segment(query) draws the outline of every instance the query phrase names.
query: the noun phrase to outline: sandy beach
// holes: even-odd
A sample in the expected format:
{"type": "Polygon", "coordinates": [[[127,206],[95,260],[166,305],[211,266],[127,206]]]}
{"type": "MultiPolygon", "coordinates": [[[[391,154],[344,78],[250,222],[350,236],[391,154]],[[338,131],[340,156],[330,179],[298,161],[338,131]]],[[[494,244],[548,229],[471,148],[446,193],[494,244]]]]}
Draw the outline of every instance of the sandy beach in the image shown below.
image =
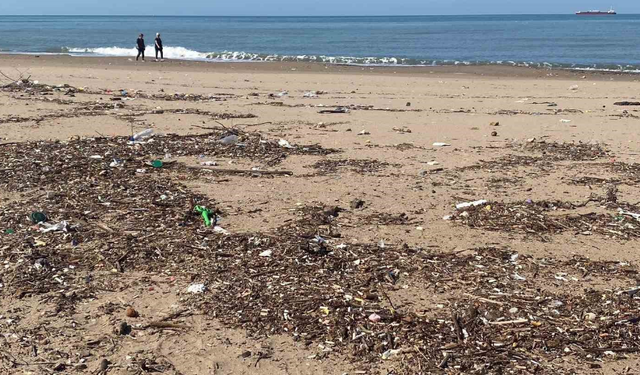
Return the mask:
{"type": "Polygon", "coordinates": [[[175,61],[137,63],[127,58],[0,55],[0,174],[0,373],[217,374],[378,374],[456,373],[633,374],[640,367],[638,283],[640,193],[635,187],[640,177],[638,75],[491,66],[401,67],[338,66],[308,63],[215,63],[175,61]],[[194,206],[205,206],[218,215],[218,229],[206,226],[194,206]],[[128,136],[152,128],[154,137],[129,145],[128,136]],[[43,212],[49,220],[39,224],[29,219],[33,212],[43,212]],[[228,145],[220,139],[236,136],[228,145]]]}

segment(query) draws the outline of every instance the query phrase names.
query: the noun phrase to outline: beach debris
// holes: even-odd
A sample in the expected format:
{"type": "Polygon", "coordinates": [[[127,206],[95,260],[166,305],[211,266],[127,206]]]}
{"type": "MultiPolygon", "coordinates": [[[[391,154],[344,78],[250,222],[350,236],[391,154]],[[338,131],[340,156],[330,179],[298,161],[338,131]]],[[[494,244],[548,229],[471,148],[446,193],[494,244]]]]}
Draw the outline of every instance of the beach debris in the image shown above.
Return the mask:
{"type": "Polygon", "coordinates": [[[370,135],[370,132],[366,131],[367,130],[363,130],[361,131],[356,135],[362,136],[360,135],[370,135]]]}
{"type": "MultiPolygon", "coordinates": [[[[381,316],[375,313],[372,313],[368,318],[371,322],[376,323],[380,322],[382,318],[381,317],[381,316]]],[[[384,248],[384,244],[383,246],[379,246],[379,247],[384,248]]]]}
{"type": "Polygon", "coordinates": [[[577,91],[579,89],[579,85],[573,85],[569,87],[569,90],[573,91],[577,91]]]}
{"type": "Polygon", "coordinates": [[[153,137],[154,133],[153,129],[146,129],[142,131],[133,135],[130,139],[130,141],[135,142],[144,142],[144,141],[153,137]]]}
{"type": "Polygon", "coordinates": [[[125,321],[124,321],[119,325],[118,330],[119,335],[129,335],[132,331],[132,326],[130,325],[125,321]]]}
{"type": "Polygon", "coordinates": [[[234,134],[230,134],[220,139],[220,143],[224,145],[231,145],[237,143],[239,140],[238,135],[234,134]]]}
{"type": "Polygon", "coordinates": [[[398,133],[403,134],[408,133],[412,133],[411,129],[410,129],[405,126],[404,126],[400,128],[398,127],[394,127],[391,129],[398,133]]]}
{"type": "Polygon", "coordinates": [[[200,283],[195,283],[197,284],[192,284],[187,288],[187,292],[191,294],[201,294],[205,292],[206,291],[206,287],[204,284],[200,283]]]}
{"type": "Polygon", "coordinates": [[[317,113],[324,114],[341,114],[348,113],[350,110],[348,108],[344,107],[338,107],[334,109],[327,109],[321,110],[317,113]]]}
{"type": "Polygon", "coordinates": [[[139,314],[133,307],[129,306],[130,307],[127,307],[125,314],[126,316],[131,318],[135,318],[139,316],[139,314]]]}
{"type": "Polygon", "coordinates": [[[46,222],[48,219],[46,215],[42,212],[35,211],[37,212],[32,212],[30,215],[31,222],[34,224],[37,224],[46,222]]]}
{"type": "Polygon", "coordinates": [[[410,107],[411,106],[411,102],[407,102],[406,105],[406,107],[410,107]]]}
{"type": "Polygon", "coordinates": [[[640,213],[635,213],[623,210],[624,209],[619,209],[618,211],[620,215],[628,216],[640,221],[640,213]]]}
{"type": "Polygon", "coordinates": [[[478,200],[476,201],[460,203],[456,205],[456,209],[459,210],[471,207],[475,207],[487,204],[489,202],[486,200],[478,200]]]}
{"type": "Polygon", "coordinates": [[[365,201],[361,199],[357,198],[354,198],[350,203],[351,210],[352,209],[360,209],[364,207],[365,203],[365,201]]]}
{"type": "Polygon", "coordinates": [[[441,164],[437,161],[429,161],[428,163],[427,161],[427,165],[432,166],[438,165],[441,164]]]}
{"type": "Polygon", "coordinates": [[[389,167],[399,167],[402,165],[394,164],[373,159],[327,159],[325,160],[321,160],[310,166],[307,166],[317,170],[321,174],[337,173],[340,168],[347,168],[356,173],[362,174],[375,173],[389,167]]]}
{"type": "Polygon", "coordinates": [[[200,215],[203,219],[205,226],[209,227],[213,225],[215,225],[216,217],[214,213],[210,210],[207,208],[203,206],[195,206],[194,208],[194,212],[200,215]]]}
{"type": "Polygon", "coordinates": [[[615,102],[614,105],[621,106],[640,106],[640,102],[636,101],[621,101],[619,102],[615,102]]]}
{"type": "Polygon", "coordinates": [[[436,142],[431,145],[434,147],[446,147],[451,146],[450,144],[442,142],[436,142]]]}
{"type": "Polygon", "coordinates": [[[384,360],[386,360],[390,359],[395,356],[403,352],[402,351],[401,349],[390,349],[381,354],[381,358],[384,360]]]}
{"type": "Polygon", "coordinates": [[[499,135],[498,134],[497,131],[492,131],[491,134],[491,136],[495,137],[499,135]]]}
{"type": "Polygon", "coordinates": [[[572,122],[571,120],[567,119],[561,119],[560,122],[563,123],[568,123],[572,122]]]}
{"type": "Polygon", "coordinates": [[[54,224],[49,223],[45,222],[41,222],[37,223],[40,225],[39,231],[42,233],[54,232],[59,231],[67,232],[69,226],[67,221],[61,221],[61,222],[54,224]]]}
{"type": "Polygon", "coordinates": [[[491,122],[490,125],[491,126],[495,127],[500,126],[500,122],[496,122],[498,121],[494,122],[491,122]]]}
{"type": "Polygon", "coordinates": [[[273,253],[273,251],[271,250],[266,250],[262,252],[258,255],[261,257],[271,257],[271,256],[273,253]]]}
{"type": "Polygon", "coordinates": [[[284,148],[292,149],[293,147],[289,142],[283,139],[281,139],[278,141],[278,145],[284,148]]]}

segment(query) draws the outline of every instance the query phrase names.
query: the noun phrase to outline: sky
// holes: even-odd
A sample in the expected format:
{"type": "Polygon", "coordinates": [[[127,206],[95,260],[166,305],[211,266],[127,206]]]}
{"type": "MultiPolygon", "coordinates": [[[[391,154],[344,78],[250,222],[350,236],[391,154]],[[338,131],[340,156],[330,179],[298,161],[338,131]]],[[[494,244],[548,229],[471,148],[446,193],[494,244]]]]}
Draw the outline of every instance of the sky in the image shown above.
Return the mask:
{"type": "Polygon", "coordinates": [[[128,1],[112,0],[0,0],[0,15],[13,15],[17,14],[34,15],[196,15],[219,16],[231,15],[246,16],[268,16],[381,15],[427,15],[450,14],[570,14],[576,11],[594,9],[607,10],[613,5],[618,12],[624,14],[640,13],[640,0],[541,0],[529,1],[507,0],[281,0],[135,0],[128,1]]]}

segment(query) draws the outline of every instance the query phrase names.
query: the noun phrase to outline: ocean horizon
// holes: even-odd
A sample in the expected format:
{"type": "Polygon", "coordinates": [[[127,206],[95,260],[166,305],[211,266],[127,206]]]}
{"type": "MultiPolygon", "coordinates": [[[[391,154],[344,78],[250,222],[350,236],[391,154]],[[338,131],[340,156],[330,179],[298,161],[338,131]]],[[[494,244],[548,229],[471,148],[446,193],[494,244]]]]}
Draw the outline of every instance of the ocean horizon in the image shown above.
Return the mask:
{"type": "Polygon", "coordinates": [[[76,56],[110,56],[131,57],[137,55],[134,45],[138,33],[146,34],[147,56],[153,55],[153,39],[156,32],[162,33],[166,58],[217,62],[272,61],[296,61],[338,64],[385,66],[494,65],[523,66],[530,67],[640,72],[640,57],[627,51],[640,50],[640,36],[636,35],[640,25],[640,14],[622,14],[611,16],[581,17],[573,14],[543,15],[522,14],[518,15],[326,16],[174,16],[170,15],[144,16],[75,15],[33,16],[22,15],[0,16],[0,34],[11,36],[0,40],[0,53],[37,54],[66,54],[76,56]]]}

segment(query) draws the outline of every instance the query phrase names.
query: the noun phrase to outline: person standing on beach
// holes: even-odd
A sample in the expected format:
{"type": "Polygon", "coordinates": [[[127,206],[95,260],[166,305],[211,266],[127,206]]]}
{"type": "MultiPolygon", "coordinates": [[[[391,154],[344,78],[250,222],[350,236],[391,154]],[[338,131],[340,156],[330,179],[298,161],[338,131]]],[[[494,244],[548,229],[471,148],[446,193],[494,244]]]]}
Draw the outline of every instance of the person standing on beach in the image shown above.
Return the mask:
{"type": "Polygon", "coordinates": [[[155,52],[156,62],[158,59],[158,52],[160,52],[161,60],[164,60],[163,53],[163,46],[161,38],[160,33],[158,33],[156,34],[155,43],[155,52]]]}
{"type": "Polygon", "coordinates": [[[136,61],[138,61],[139,57],[142,56],[142,61],[144,62],[145,60],[145,58],[144,54],[146,46],[144,40],[144,35],[142,34],[140,34],[137,40],[137,46],[138,54],[136,58],[136,61]]]}

